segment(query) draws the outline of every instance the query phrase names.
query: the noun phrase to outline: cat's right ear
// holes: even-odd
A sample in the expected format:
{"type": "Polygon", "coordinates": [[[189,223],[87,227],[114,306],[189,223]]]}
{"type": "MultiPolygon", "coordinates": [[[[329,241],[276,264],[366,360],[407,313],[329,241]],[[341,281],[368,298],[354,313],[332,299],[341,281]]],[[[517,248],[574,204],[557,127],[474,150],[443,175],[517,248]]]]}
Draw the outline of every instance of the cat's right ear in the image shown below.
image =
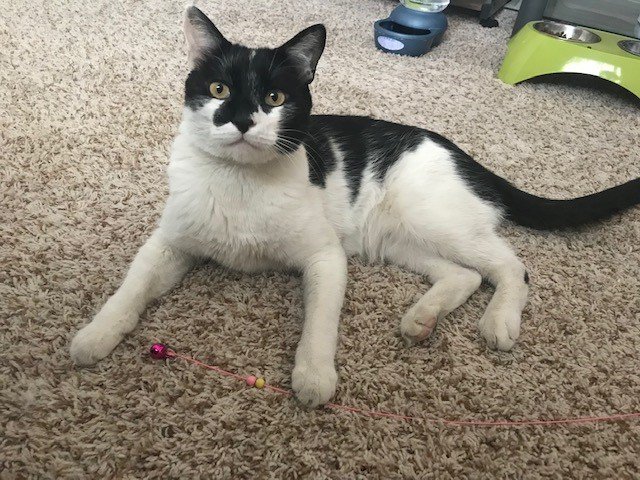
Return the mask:
{"type": "Polygon", "coordinates": [[[215,26],[203,12],[193,5],[186,6],[184,17],[184,32],[187,44],[189,69],[195,68],[202,59],[209,53],[218,51],[231,44],[229,43],[215,26]]]}

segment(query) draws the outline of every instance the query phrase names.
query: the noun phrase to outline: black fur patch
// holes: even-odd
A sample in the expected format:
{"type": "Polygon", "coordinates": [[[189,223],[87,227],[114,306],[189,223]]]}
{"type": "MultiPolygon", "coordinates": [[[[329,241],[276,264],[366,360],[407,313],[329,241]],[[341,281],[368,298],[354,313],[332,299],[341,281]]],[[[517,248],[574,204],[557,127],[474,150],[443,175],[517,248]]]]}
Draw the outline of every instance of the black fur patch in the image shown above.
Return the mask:
{"type": "Polygon", "coordinates": [[[528,284],[530,283],[530,278],[528,272],[525,271],[524,277],[524,281],[527,285],[528,284]]]}
{"type": "Polygon", "coordinates": [[[382,181],[388,170],[398,159],[402,153],[415,149],[421,141],[426,138],[427,132],[418,128],[364,117],[354,116],[313,115],[309,127],[309,142],[321,157],[321,166],[318,170],[317,178],[311,181],[324,187],[326,175],[336,167],[329,141],[333,141],[344,155],[344,170],[350,189],[352,202],[356,199],[360,189],[364,169],[371,163],[378,181],[382,181]]]}
{"type": "Polygon", "coordinates": [[[324,129],[321,123],[317,121],[317,116],[311,116],[309,127],[309,134],[305,137],[304,144],[306,150],[309,167],[309,175],[311,183],[322,188],[326,188],[326,177],[335,169],[336,161],[330,142],[330,135],[324,129]]]}

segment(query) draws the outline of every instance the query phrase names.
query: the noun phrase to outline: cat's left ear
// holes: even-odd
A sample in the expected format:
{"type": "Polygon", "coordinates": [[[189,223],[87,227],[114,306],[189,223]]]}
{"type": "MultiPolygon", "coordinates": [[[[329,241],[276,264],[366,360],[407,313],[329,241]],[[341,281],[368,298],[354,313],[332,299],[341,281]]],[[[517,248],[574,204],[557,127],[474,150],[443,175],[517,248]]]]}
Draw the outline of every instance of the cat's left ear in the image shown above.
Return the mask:
{"type": "Polygon", "coordinates": [[[313,81],[317,64],[321,56],[325,46],[326,38],[326,30],[323,24],[317,24],[303,30],[294,37],[278,49],[284,51],[297,67],[300,73],[301,80],[308,84],[313,81]]]}
{"type": "Polygon", "coordinates": [[[215,52],[226,47],[231,44],[224,37],[211,21],[201,10],[190,4],[185,10],[184,17],[184,32],[187,44],[189,67],[194,69],[207,53],[215,52]]]}

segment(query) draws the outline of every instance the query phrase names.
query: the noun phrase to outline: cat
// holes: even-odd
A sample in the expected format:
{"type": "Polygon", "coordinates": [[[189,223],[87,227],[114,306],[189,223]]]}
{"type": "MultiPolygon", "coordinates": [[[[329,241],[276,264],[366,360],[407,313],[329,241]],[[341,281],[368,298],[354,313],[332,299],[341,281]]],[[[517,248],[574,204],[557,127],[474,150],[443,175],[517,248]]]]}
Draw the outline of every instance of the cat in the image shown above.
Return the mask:
{"type": "Polygon", "coordinates": [[[276,49],[252,49],[229,42],[197,6],[186,8],[184,25],[190,70],[185,85],[185,102],[180,130],[173,144],[168,172],[170,194],[156,230],[138,252],[121,286],[96,315],[72,340],[70,354],[77,365],[89,365],[107,356],[134,327],[147,304],[170,289],[201,259],[211,259],[226,267],[246,272],[279,269],[303,273],[305,319],[290,381],[298,401],[311,408],[327,402],[334,395],[338,376],[334,365],[339,321],[347,277],[347,256],[359,255],[371,262],[391,262],[425,276],[433,285],[400,320],[400,331],[408,345],[427,339],[439,320],[462,304],[480,285],[483,277],[495,286],[495,292],[479,322],[479,331],[491,348],[509,351],[520,334],[521,313],[527,300],[529,277],[522,263],[495,229],[505,218],[526,227],[546,229],[580,225],[603,218],[640,202],[640,178],[596,194],[572,200],[551,200],[524,193],[480,165],[450,141],[437,134],[418,128],[364,117],[310,115],[312,103],[309,87],[325,45],[326,33],[323,25],[310,26],[276,49]]]}

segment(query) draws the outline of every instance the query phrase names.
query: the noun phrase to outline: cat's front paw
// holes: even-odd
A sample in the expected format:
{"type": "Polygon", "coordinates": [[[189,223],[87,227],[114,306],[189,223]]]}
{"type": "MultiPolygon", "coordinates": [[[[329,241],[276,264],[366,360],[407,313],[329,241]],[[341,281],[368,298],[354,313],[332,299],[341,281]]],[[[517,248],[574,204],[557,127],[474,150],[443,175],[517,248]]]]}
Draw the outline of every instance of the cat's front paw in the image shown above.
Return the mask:
{"type": "Polygon", "coordinates": [[[70,350],[70,354],[73,361],[76,365],[83,366],[87,366],[92,365],[108,355],[118,344],[122,340],[123,335],[119,333],[113,328],[94,321],[78,331],[71,343],[70,350]]]}
{"type": "Polygon", "coordinates": [[[304,362],[297,362],[292,373],[292,388],[298,401],[308,408],[313,408],[327,403],[335,393],[337,381],[337,373],[332,362],[304,362]]]}
{"type": "Polygon", "coordinates": [[[507,314],[499,312],[489,312],[487,311],[481,319],[478,325],[480,332],[490,348],[505,351],[511,350],[519,336],[521,319],[518,312],[507,314]]]}

